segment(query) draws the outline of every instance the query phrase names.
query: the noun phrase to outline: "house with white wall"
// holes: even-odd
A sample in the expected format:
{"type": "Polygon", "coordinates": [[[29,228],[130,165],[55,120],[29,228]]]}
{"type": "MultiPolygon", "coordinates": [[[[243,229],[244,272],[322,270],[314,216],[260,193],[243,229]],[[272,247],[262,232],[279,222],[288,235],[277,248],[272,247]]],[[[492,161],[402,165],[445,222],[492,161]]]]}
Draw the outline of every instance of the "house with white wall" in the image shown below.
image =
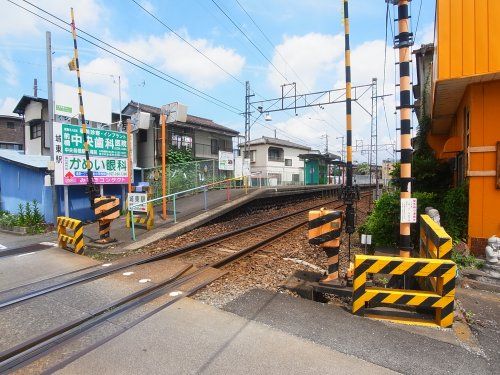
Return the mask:
{"type": "MultiPolygon", "coordinates": [[[[246,157],[250,159],[250,170],[253,175],[252,181],[261,179],[262,183],[272,186],[277,185],[281,185],[304,184],[304,161],[299,158],[300,154],[311,151],[309,147],[281,139],[269,137],[263,137],[249,141],[247,147],[247,152],[246,157]]],[[[239,144],[240,154],[244,154],[245,144],[239,144]]]]}

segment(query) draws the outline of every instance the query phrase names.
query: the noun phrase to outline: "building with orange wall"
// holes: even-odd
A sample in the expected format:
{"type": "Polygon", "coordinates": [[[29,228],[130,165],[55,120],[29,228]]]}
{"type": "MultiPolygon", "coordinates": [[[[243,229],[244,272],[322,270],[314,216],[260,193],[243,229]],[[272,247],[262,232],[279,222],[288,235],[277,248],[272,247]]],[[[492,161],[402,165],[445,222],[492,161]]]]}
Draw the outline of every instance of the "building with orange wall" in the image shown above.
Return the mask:
{"type": "Polygon", "coordinates": [[[421,110],[428,106],[432,122],[428,140],[438,159],[451,163],[454,171],[454,186],[469,182],[468,244],[476,254],[483,254],[487,239],[493,235],[500,236],[500,0],[436,0],[436,16],[434,48],[430,69],[421,68],[429,51],[428,47],[415,52],[419,72],[430,72],[431,78],[419,75],[421,110]]]}

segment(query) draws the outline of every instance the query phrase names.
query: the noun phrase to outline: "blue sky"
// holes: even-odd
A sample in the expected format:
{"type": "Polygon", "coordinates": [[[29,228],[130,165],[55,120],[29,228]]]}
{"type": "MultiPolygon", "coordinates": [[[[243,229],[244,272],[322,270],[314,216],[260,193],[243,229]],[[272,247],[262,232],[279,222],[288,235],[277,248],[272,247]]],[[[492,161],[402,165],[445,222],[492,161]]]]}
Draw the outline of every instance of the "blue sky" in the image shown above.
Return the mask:
{"type": "MultiPolygon", "coordinates": [[[[243,131],[243,117],[233,112],[243,111],[245,90],[242,83],[248,80],[256,94],[266,98],[278,97],[285,77],[291,82],[296,81],[299,93],[341,87],[344,79],[343,66],[343,27],[340,0],[267,0],[238,0],[275,46],[270,45],[240,6],[236,0],[215,0],[281,73],[273,67],[210,0],[162,1],[136,1],[223,68],[225,72],[204,57],[153,18],[131,0],[29,0],[34,4],[68,21],[70,6],[75,8],[77,26],[175,78],[234,107],[232,112],[217,106],[163,81],[83,41],[79,42],[83,88],[113,97],[113,110],[119,111],[117,76],[122,78],[122,103],[133,100],[159,106],[177,100],[187,105],[189,114],[210,118],[219,123],[243,131]]],[[[75,85],[75,75],[66,69],[72,53],[72,40],[69,34],[3,0],[1,0],[5,20],[0,27],[0,112],[9,113],[22,94],[32,94],[33,78],[38,78],[40,96],[46,97],[45,31],[51,31],[53,40],[54,81],[75,85]]],[[[394,53],[390,36],[387,51],[385,90],[382,86],[384,72],[385,4],[384,0],[350,0],[353,84],[368,84],[373,76],[379,79],[379,92],[394,93],[394,53]]],[[[315,148],[324,147],[323,134],[328,134],[330,151],[340,149],[340,140],[335,140],[345,132],[344,104],[336,104],[320,109],[304,109],[296,117],[291,113],[272,113],[273,122],[259,122],[252,126],[252,138],[262,135],[272,136],[276,128],[278,137],[301,142],[315,148]]],[[[418,17],[417,44],[433,42],[434,0],[414,0],[412,6],[412,27],[415,32],[418,17]]],[[[385,99],[387,124],[383,105],[379,103],[379,125],[380,143],[395,142],[394,97],[385,99]]],[[[354,108],[354,138],[369,142],[369,118],[358,105],[354,108]]],[[[37,13],[41,12],[22,0],[11,0],[37,13]]],[[[369,109],[370,100],[368,95],[359,103],[369,109]]],[[[366,155],[357,154],[354,159],[365,161],[366,155]]],[[[388,152],[380,152],[379,158],[391,157],[388,152]]]]}

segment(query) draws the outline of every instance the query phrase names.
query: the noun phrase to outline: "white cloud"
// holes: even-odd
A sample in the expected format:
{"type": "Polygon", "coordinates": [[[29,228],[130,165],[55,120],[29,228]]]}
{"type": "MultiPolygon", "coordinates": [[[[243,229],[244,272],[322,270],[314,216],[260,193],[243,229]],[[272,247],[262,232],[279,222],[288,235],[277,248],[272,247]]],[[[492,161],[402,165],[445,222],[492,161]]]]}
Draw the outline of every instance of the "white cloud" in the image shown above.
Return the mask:
{"type": "MultiPolygon", "coordinates": [[[[106,11],[99,0],[40,0],[33,4],[55,15],[70,23],[70,8],[74,7],[76,26],[85,29],[93,28],[102,24],[106,11]]],[[[47,22],[27,12],[12,4],[9,3],[4,7],[6,12],[0,24],[0,37],[5,36],[22,39],[29,35],[35,35],[43,33],[47,28],[47,22]]],[[[23,2],[22,6],[37,13],[42,12],[23,2]]]]}
{"type": "MultiPolygon", "coordinates": [[[[319,79],[332,72],[335,68],[338,58],[342,56],[344,48],[343,40],[343,36],[339,34],[335,35],[331,35],[315,33],[311,33],[301,36],[286,36],[282,44],[275,47],[277,51],[274,55],[272,61],[279,71],[282,72],[289,81],[297,81],[298,92],[305,92],[317,88],[317,83],[319,79]]],[[[278,90],[280,86],[284,83],[284,78],[271,66],[269,66],[268,80],[274,89],[278,90]]]]}
{"type": "Polygon", "coordinates": [[[0,114],[3,115],[14,115],[12,111],[13,111],[18,102],[18,100],[12,97],[7,97],[3,99],[0,99],[0,114]]]}
{"type": "Polygon", "coordinates": [[[143,7],[149,12],[153,13],[155,10],[155,8],[151,2],[147,0],[142,0],[141,2],[140,0],[140,5],[143,7]]]}
{"type": "MultiPolygon", "coordinates": [[[[200,88],[211,88],[225,81],[230,78],[227,74],[172,33],[167,33],[161,36],[138,37],[127,42],[117,42],[118,46],[132,55],[200,88]]],[[[238,75],[245,64],[245,58],[238,54],[234,50],[215,45],[206,39],[191,39],[184,30],[183,37],[232,75],[238,75]]]]}
{"type": "MultiPolygon", "coordinates": [[[[114,100],[113,110],[118,111],[119,106],[118,103],[119,95],[118,76],[120,76],[121,84],[122,107],[129,97],[128,91],[129,85],[126,71],[122,64],[110,57],[98,57],[86,63],[84,63],[80,66],[81,72],[81,78],[83,90],[87,90],[109,96],[114,100]]],[[[68,63],[71,59],[70,55],[57,57],[53,61],[53,66],[59,77],[63,77],[71,85],[76,85],[76,76],[75,72],[70,72],[68,68],[68,63]]]]}
{"type": "Polygon", "coordinates": [[[18,84],[18,80],[17,75],[18,75],[18,71],[14,62],[8,56],[4,54],[0,54],[0,68],[2,72],[1,77],[2,75],[2,80],[6,83],[11,86],[15,86],[18,84]]]}
{"type": "MultiPolygon", "coordinates": [[[[312,48],[308,51],[301,42],[293,42],[287,49],[292,57],[294,49],[297,63],[293,66],[301,78],[308,83],[311,89],[326,90],[332,87],[337,88],[345,88],[345,70],[343,50],[343,35],[322,35],[308,34],[309,38],[299,37],[288,38],[285,42],[307,40],[312,48]],[[318,41],[324,43],[323,47],[318,41]],[[328,48],[326,43],[331,44],[328,48]]],[[[341,140],[336,138],[345,135],[345,103],[324,106],[324,111],[318,108],[301,110],[299,116],[283,121],[271,123],[281,131],[277,137],[288,138],[283,134],[288,134],[293,142],[300,140],[305,144],[319,146],[324,150],[324,141],[320,137],[328,132],[329,138],[329,151],[338,153],[341,148],[341,140]]],[[[384,90],[383,83],[385,44],[383,40],[372,40],[357,46],[351,50],[351,63],[353,86],[370,84],[373,78],[378,78],[378,94],[394,94],[394,50],[387,45],[386,77],[384,90]]],[[[371,112],[371,88],[364,88],[352,93],[354,98],[356,94],[359,98],[358,102],[352,104],[353,118],[353,146],[357,140],[363,140],[364,146],[369,145],[371,117],[360,106],[371,112]],[[369,91],[360,96],[367,89],[369,91]]],[[[393,113],[395,109],[394,96],[384,99],[387,112],[390,134],[387,130],[382,102],[378,100],[378,126],[379,144],[386,143],[394,140],[395,126],[393,113]]],[[[252,134],[252,139],[263,134],[269,135],[270,131],[261,127],[256,126],[252,134]]],[[[354,159],[360,162],[367,161],[367,155],[358,152],[354,154],[354,159]]],[[[384,152],[379,152],[379,161],[389,156],[384,152]]],[[[269,70],[269,76],[276,82],[278,77],[269,70]]],[[[280,58],[275,56],[276,61],[280,58]]]]}
{"type": "Polygon", "coordinates": [[[431,23],[427,25],[426,25],[418,31],[417,36],[416,45],[432,43],[434,42],[434,34],[435,30],[434,25],[435,24],[431,23]]]}

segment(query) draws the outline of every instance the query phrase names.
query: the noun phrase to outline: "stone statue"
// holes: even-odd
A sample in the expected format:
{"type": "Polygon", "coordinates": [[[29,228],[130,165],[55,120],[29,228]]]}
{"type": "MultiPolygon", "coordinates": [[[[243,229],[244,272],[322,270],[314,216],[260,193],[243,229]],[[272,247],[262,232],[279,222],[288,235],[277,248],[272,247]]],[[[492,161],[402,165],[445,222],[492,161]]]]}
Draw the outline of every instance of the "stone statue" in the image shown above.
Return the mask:
{"type": "Polygon", "coordinates": [[[435,209],[432,207],[426,207],[425,209],[425,213],[434,221],[439,225],[440,225],[440,216],[439,211],[435,209]]]}
{"type": "Polygon", "coordinates": [[[498,264],[499,260],[500,244],[500,238],[499,238],[494,235],[488,239],[488,244],[485,249],[486,261],[489,264],[495,265],[498,264]]]}

